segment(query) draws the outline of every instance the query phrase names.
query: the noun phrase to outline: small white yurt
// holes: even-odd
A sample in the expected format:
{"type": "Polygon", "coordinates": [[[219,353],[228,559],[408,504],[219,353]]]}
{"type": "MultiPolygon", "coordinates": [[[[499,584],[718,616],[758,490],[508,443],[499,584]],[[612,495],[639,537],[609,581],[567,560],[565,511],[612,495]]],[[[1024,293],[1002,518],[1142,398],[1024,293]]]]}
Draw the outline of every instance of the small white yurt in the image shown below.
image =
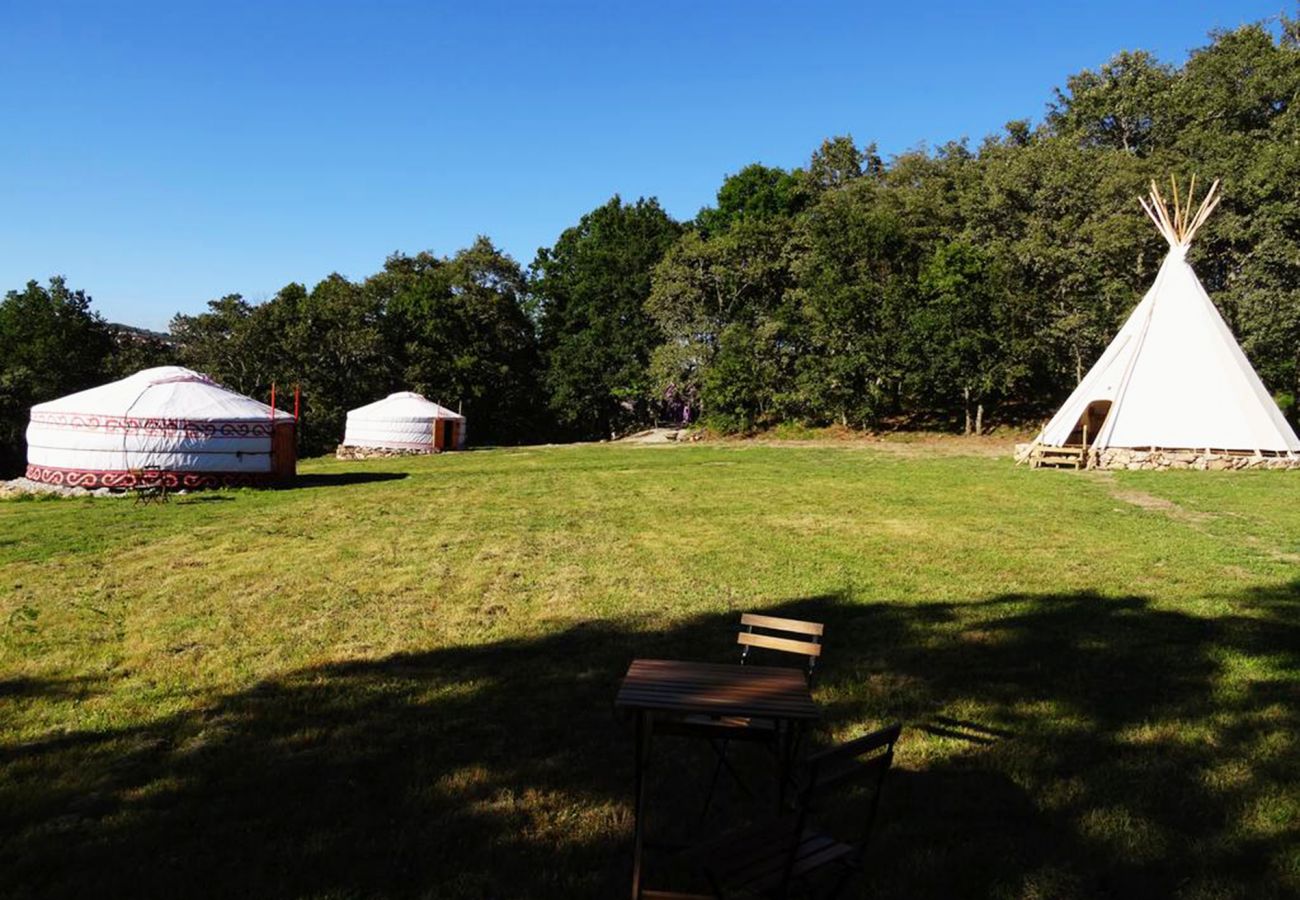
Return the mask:
{"type": "Polygon", "coordinates": [[[344,447],[429,452],[464,449],[467,434],[465,417],[413,392],[397,392],[383,399],[351,411],[347,414],[344,447]]]}
{"type": "Polygon", "coordinates": [[[206,376],[183,367],[167,366],[144,370],[124,379],[32,407],[27,433],[27,478],[46,483],[71,486],[127,488],[144,478],[161,479],[170,488],[189,488],[256,485],[290,479],[296,472],[295,417],[220,386],[206,376]]]}

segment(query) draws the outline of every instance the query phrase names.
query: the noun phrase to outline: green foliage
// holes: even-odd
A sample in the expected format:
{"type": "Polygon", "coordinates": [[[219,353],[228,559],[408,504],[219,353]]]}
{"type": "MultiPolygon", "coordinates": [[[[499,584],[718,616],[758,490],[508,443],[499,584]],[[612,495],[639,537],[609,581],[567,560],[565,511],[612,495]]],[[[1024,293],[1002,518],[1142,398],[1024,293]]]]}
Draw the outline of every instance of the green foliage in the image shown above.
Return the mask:
{"type": "Polygon", "coordinates": [[[783,304],[792,279],[784,253],[790,225],[788,218],[752,218],[738,220],[726,231],[709,238],[698,232],[685,233],[654,270],[653,287],[645,308],[666,339],[653,353],[650,371],[652,390],[659,395],[674,387],[700,399],[702,413],[723,430],[744,430],[757,423],[755,416],[772,411],[774,402],[793,366],[783,304]],[[729,360],[726,367],[742,379],[734,384],[713,369],[724,341],[724,332],[729,332],[729,360]],[[739,342],[763,342],[763,346],[739,347],[739,342]],[[743,371],[748,365],[758,366],[762,373],[743,371]],[[726,412],[727,423],[711,418],[726,412]],[[750,359],[741,366],[739,354],[750,359]]]}
{"type": "Polygon", "coordinates": [[[795,214],[804,208],[810,200],[810,193],[804,179],[799,174],[754,163],[727,177],[717,194],[716,207],[702,209],[696,218],[696,226],[707,235],[724,231],[737,222],[774,219],[795,214]]]}
{"type": "Polygon", "coordinates": [[[518,264],[482,237],[447,261],[427,254],[390,257],[383,272],[367,281],[366,289],[381,301],[388,314],[384,326],[400,384],[462,411],[470,420],[475,441],[503,443],[527,439],[541,423],[537,412],[542,400],[538,390],[539,362],[533,323],[526,313],[527,284],[518,264]]]}
{"type": "Polygon", "coordinates": [[[343,436],[347,411],[397,390],[415,390],[470,417],[473,440],[506,442],[528,438],[536,407],[537,356],[533,326],[524,309],[524,278],[518,265],[483,237],[448,260],[429,254],[389,257],[382,271],[361,284],[333,274],[308,291],[303,285],[289,284],[263,305],[251,306],[236,295],[209,303],[209,311],[197,316],[178,316],[171,324],[185,363],[248,395],[268,399],[273,382],[280,388],[280,407],[288,410],[294,387],[301,391],[300,449],[305,456],[331,451],[343,436]]]}
{"type": "Polygon", "coordinates": [[[1175,80],[1172,68],[1157,61],[1147,52],[1121,53],[1095,71],[1085,71],[1067,78],[1067,91],[1056,90],[1056,99],[1047,118],[1051,127],[1060,133],[1071,134],[1087,146],[1145,155],[1163,138],[1172,133],[1179,123],[1171,116],[1167,95],[1175,80]]]}
{"type": "Polygon", "coordinates": [[[963,429],[1036,420],[1051,412],[1094,362],[1153,279],[1166,248],[1135,203],[1151,178],[1222,177],[1224,201],[1191,247],[1191,262],[1270,391],[1281,397],[1300,396],[1300,24],[1283,16],[1275,27],[1249,25],[1218,34],[1177,67],[1135,50],[1067,78],[1038,127],[1021,118],[973,148],[964,139],[884,160],[848,135],[828,138],[799,169],[750,164],[723,179],[714,203],[683,228],[651,198],[628,204],[615,195],[539,252],[528,274],[484,238],[451,257],[397,255],[363,283],[333,275],[311,289],[292,284],[261,306],[230,295],[173,322],[173,345],[119,332],[115,348],[106,326],[59,280],[9,295],[0,316],[0,444],[16,453],[29,404],[176,357],[253,397],[301,384],[305,402],[304,453],[327,451],[341,434],[345,411],[398,388],[413,388],[467,412],[475,439],[506,443],[542,437],[601,438],[654,423],[698,418],[719,431],[745,431],[784,423],[865,427],[933,423],[963,429]]]}
{"type": "Polygon", "coordinates": [[[914,253],[900,219],[879,199],[880,187],[865,179],[843,189],[826,193],[799,225],[800,254],[794,265],[798,285],[793,291],[807,334],[806,341],[816,351],[800,357],[798,380],[811,422],[862,426],[874,422],[894,405],[900,384],[899,341],[914,253]]]}
{"type": "Polygon", "coordinates": [[[539,306],[541,347],[545,368],[544,378],[551,412],[559,426],[572,436],[588,438],[607,437],[648,419],[650,388],[647,369],[651,353],[662,337],[644,307],[651,290],[651,271],[682,232],[681,227],[652,199],[626,204],[617,196],[581,218],[579,224],[563,232],[553,247],[540,249],[533,265],[531,288],[539,306]]]}
{"type": "Polygon", "coordinates": [[[656,268],[648,308],[666,338],[651,356],[652,394],[671,384],[688,384],[706,421],[725,431],[786,422],[864,426],[886,421],[942,421],[977,431],[985,421],[1030,421],[1049,413],[1083,376],[1153,279],[1166,247],[1135,204],[1150,179],[1176,173],[1186,188],[1190,175],[1221,176],[1226,199],[1192,247],[1192,262],[1267,385],[1282,395],[1300,394],[1300,228],[1295,187],[1300,181],[1300,59],[1296,24],[1283,18],[1278,37],[1259,25],[1219,34],[1178,69],[1141,52],[1121,53],[1100,68],[1071,76],[1038,129],[1019,119],[974,151],[961,141],[903,154],[886,163],[847,136],[828,139],[803,169],[788,173],[754,164],[725,180],[716,208],[701,211],[698,230],[685,234],[656,268]]]}
{"type": "Polygon", "coordinates": [[[955,243],[938,247],[918,276],[918,289],[921,299],[908,325],[914,343],[908,373],[923,383],[918,388],[939,397],[952,396],[962,412],[965,433],[980,432],[984,404],[1007,380],[1006,368],[1012,357],[1008,350],[1011,328],[1005,317],[1008,311],[1005,280],[997,262],[988,253],[966,243],[955,243]]]}
{"type": "Polygon", "coordinates": [[[109,326],[90,307],[91,299],[82,291],[70,290],[62,277],[53,277],[46,288],[31,280],[22,291],[9,291],[0,303],[0,471],[12,471],[22,465],[25,432],[30,406],[93,386],[101,380],[115,348],[109,326]]]}

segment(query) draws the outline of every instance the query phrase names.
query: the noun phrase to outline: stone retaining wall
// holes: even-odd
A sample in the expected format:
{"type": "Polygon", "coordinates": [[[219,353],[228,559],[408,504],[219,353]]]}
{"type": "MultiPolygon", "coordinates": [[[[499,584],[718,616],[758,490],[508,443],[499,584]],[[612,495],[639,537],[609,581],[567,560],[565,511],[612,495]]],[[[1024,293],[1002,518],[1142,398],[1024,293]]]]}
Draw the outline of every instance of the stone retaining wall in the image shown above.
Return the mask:
{"type": "Polygon", "coordinates": [[[1089,452],[1088,468],[1143,470],[1193,469],[1198,470],[1280,469],[1291,469],[1300,468],[1300,458],[1295,458],[1218,453],[1201,451],[1143,450],[1120,448],[1109,448],[1102,450],[1089,452]]]}
{"type": "Polygon", "coordinates": [[[339,445],[336,451],[336,458],[343,460],[359,460],[391,458],[428,455],[441,452],[435,449],[391,448],[359,447],[355,446],[339,445]]]}
{"type": "MultiPolygon", "coordinates": [[[[1091,450],[1088,454],[1086,468],[1138,470],[1163,470],[1178,469],[1211,470],[1269,469],[1300,469],[1300,458],[1220,453],[1208,453],[1204,451],[1144,450],[1121,448],[1110,448],[1099,451],[1091,450]]],[[[1035,443],[1022,443],[1015,446],[1014,459],[1017,464],[1025,464],[1032,461],[1035,443]]]]}

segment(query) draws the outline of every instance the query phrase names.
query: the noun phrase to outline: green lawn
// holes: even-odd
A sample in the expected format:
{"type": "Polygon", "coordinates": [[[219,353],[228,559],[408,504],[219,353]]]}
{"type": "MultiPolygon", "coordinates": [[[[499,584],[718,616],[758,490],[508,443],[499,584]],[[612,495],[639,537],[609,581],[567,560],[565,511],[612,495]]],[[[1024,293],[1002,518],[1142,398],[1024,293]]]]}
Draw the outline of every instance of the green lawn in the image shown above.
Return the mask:
{"type": "MultiPolygon", "coordinates": [[[[906,726],[861,890],[877,897],[1287,897],[1300,891],[1300,477],[1287,473],[1074,473],[1025,470],[986,453],[925,455],[923,447],[704,445],[675,447],[584,446],[472,452],[411,461],[305,462],[295,490],[202,493],[150,508],[107,499],[0,502],[0,897],[623,897],[631,838],[631,732],[610,707],[622,671],[635,655],[732,660],[736,613],[750,609],[815,618],[828,624],[818,744],[853,736],[897,718],[906,726]]],[[[657,745],[651,825],[695,820],[708,749],[665,741],[657,745]]],[[[752,815],[760,804],[736,792],[702,827],[752,815]]],[[[754,777],[766,760],[736,754],[754,777]]],[[[677,876],[656,862],[651,879],[677,876]]]]}

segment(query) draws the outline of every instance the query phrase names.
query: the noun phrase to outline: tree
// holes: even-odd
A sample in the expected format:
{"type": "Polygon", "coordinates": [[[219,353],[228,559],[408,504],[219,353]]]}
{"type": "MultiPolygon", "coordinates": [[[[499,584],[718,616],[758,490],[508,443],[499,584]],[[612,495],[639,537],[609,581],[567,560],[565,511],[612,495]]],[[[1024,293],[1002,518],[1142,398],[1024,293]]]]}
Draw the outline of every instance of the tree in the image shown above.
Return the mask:
{"type": "Polygon", "coordinates": [[[972,245],[956,242],[937,248],[918,278],[919,304],[911,315],[910,327],[913,343],[910,369],[914,378],[924,382],[925,392],[960,402],[965,434],[982,434],[986,402],[1006,384],[1012,362],[1007,325],[1006,287],[1002,273],[991,255],[972,245]]]}
{"type": "Polygon", "coordinates": [[[782,378],[791,374],[793,366],[784,324],[788,318],[782,307],[792,278],[784,253],[789,227],[788,218],[738,220],[729,230],[709,237],[693,231],[682,236],[654,270],[651,294],[645,307],[666,339],[653,353],[651,365],[651,390],[657,397],[672,388],[700,399],[705,417],[728,410],[726,420],[711,423],[726,430],[751,427],[756,419],[773,410],[782,378]],[[766,378],[746,377],[745,386],[728,384],[710,369],[723,344],[723,332],[729,332],[729,359],[734,361],[747,353],[753,361],[761,357],[766,378]],[[740,346],[741,341],[767,341],[766,348],[740,346]]]}
{"type": "Polygon", "coordinates": [[[46,288],[33,280],[21,291],[9,291],[0,305],[0,465],[11,472],[21,465],[24,455],[24,435],[31,405],[95,386],[103,380],[107,362],[114,350],[113,338],[105,321],[91,309],[91,298],[82,291],[69,289],[62,277],[51,277],[46,288]]]}
{"type": "Polygon", "coordinates": [[[808,176],[817,190],[828,190],[843,187],[864,175],[877,177],[883,172],[884,166],[873,145],[859,149],[851,135],[828,138],[813,154],[809,165],[808,176]]]}
{"type": "Polygon", "coordinates": [[[382,299],[387,313],[386,329],[397,366],[397,379],[404,388],[419,391],[452,408],[460,408],[471,420],[471,433],[476,441],[509,443],[529,438],[539,425],[539,362],[534,325],[526,310],[527,284],[519,265],[482,236],[472,246],[448,260],[428,254],[389,257],[383,272],[368,280],[367,289],[382,299]]]}
{"type": "MultiPolygon", "coordinates": [[[[182,364],[201,372],[240,393],[260,397],[276,376],[277,361],[283,357],[279,344],[279,335],[265,323],[265,317],[255,315],[256,308],[236,293],[209,302],[207,312],[192,316],[176,315],[170,324],[170,331],[177,343],[182,364]]],[[[300,286],[295,286],[298,291],[306,291],[300,286]]]]}
{"type": "Polygon", "coordinates": [[[649,420],[647,367],[650,355],[662,336],[644,307],[651,290],[651,271],[681,232],[681,226],[668,216],[653,198],[626,205],[618,196],[582,217],[579,224],[563,232],[553,247],[540,249],[533,265],[531,289],[539,304],[541,348],[545,367],[544,381],[552,414],[569,435],[585,438],[606,437],[649,420]]]}
{"type": "Polygon", "coordinates": [[[104,376],[110,380],[117,380],[149,368],[179,364],[178,348],[171,340],[154,334],[110,324],[109,328],[114,344],[113,352],[106,361],[104,376]]]}
{"type": "Polygon", "coordinates": [[[897,356],[904,311],[907,303],[912,252],[901,222],[879,199],[880,186],[864,178],[842,190],[827,192],[800,222],[800,229],[794,240],[801,249],[794,263],[797,286],[793,292],[807,329],[807,339],[813,351],[800,359],[799,385],[812,419],[857,426],[871,424],[896,405],[900,379],[897,356]]]}
{"type": "Polygon", "coordinates": [[[706,235],[717,234],[742,221],[770,220],[796,214],[807,205],[811,197],[802,179],[789,171],[754,163],[727,177],[717,192],[716,207],[702,209],[696,218],[696,226],[706,235]]]}
{"type": "Polygon", "coordinates": [[[1077,140],[1081,146],[1104,149],[1117,149],[1137,155],[1147,155],[1177,127],[1177,121],[1169,114],[1168,93],[1177,76],[1171,67],[1157,62],[1148,52],[1121,52],[1096,71],[1088,70],[1068,77],[1066,91],[1058,90],[1048,115],[1048,124],[1058,134],[1077,140]]]}

